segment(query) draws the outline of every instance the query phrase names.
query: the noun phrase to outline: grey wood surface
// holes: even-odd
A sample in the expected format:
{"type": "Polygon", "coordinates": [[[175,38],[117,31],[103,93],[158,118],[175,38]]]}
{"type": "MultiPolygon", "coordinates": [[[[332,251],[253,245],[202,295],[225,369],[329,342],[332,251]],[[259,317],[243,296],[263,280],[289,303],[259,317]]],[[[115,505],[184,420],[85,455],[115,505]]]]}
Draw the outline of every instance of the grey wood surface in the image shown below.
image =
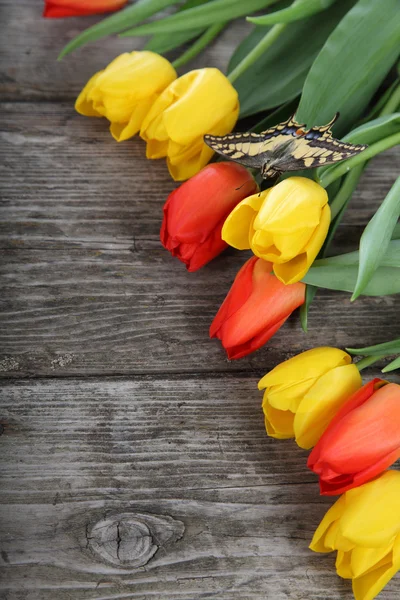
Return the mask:
{"type": "MultiPolygon", "coordinates": [[[[315,477],[306,470],[306,454],[290,441],[280,442],[266,438],[256,380],[280,361],[304,349],[323,344],[342,346],[377,343],[400,335],[398,297],[362,298],[351,306],[348,294],[320,293],[311,310],[309,335],[304,335],[295,316],[260,352],[239,361],[228,362],[218,342],[208,340],[208,327],[246,254],[228,251],[198,273],[190,274],[160,246],[158,239],[162,204],[173,185],[162,161],[150,162],[144,158],[144,144],[137,139],[118,145],[110,138],[105,121],[86,119],[74,113],[73,99],[88,77],[122,50],[141,46],[136,40],[107,39],[79,51],[59,64],[55,60],[58,50],[92,19],[42,20],[40,0],[0,0],[3,50],[0,57],[1,129],[1,251],[0,412],[1,483],[0,488],[0,597],[5,600],[197,600],[203,598],[223,600],[351,600],[350,585],[336,577],[333,556],[316,555],[307,549],[312,533],[332,500],[320,498],[315,477]]],[[[337,250],[355,249],[360,233],[399,172],[400,154],[397,148],[371,162],[338,235],[337,250]]],[[[247,28],[236,22],[196,63],[224,67],[235,44],[247,28]]],[[[399,600],[400,577],[395,578],[382,594],[382,600],[399,600]]],[[[380,372],[370,368],[366,380],[380,372]]]]}

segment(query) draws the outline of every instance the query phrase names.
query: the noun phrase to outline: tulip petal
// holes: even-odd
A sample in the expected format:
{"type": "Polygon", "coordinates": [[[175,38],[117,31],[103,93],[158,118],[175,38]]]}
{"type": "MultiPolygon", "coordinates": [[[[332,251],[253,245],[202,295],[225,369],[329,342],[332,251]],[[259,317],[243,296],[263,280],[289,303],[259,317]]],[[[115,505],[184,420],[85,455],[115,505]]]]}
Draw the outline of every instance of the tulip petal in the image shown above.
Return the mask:
{"type": "Polygon", "coordinates": [[[229,358],[239,358],[257,349],[269,339],[281,326],[293,310],[304,302],[305,292],[305,286],[301,284],[294,286],[283,286],[270,272],[271,265],[253,256],[241,269],[225,301],[218,312],[210,329],[210,336],[219,338],[227,352],[229,358]]]}
{"type": "Polygon", "coordinates": [[[75,110],[80,114],[85,116],[102,117],[103,114],[94,109],[92,101],[88,100],[88,96],[89,96],[97,81],[99,77],[104,71],[99,71],[92,76],[87,83],[83,89],[80,93],[75,103],[75,110]]]}
{"type": "Polygon", "coordinates": [[[375,390],[377,383],[373,381],[350,398],[332,421],[309,458],[308,466],[320,476],[321,494],[335,494],[343,492],[376,476],[400,457],[400,431],[398,425],[400,417],[400,385],[388,384],[375,390]]]}
{"type": "Polygon", "coordinates": [[[274,273],[284,284],[291,284],[301,280],[305,275],[311,266],[322,246],[328,232],[330,223],[330,216],[331,214],[329,205],[325,205],[322,210],[320,222],[315,231],[308,242],[304,252],[300,254],[291,260],[282,264],[274,264],[274,273]]]}
{"type": "Polygon", "coordinates": [[[271,387],[266,390],[265,394],[271,406],[284,411],[289,410],[294,413],[296,412],[304,396],[315,382],[315,379],[307,379],[294,384],[288,383],[287,385],[283,384],[271,387]]]}
{"type": "Polygon", "coordinates": [[[290,411],[278,410],[271,406],[267,400],[263,404],[263,409],[265,417],[265,424],[266,430],[269,436],[279,439],[288,439],[293,437],[294,433],[293,429],[294,413],[290,411]]]}
{"type": "Polygon", "coordinates": [[[285,384],[291,385],[291,382],[296,382],[316,378],[327,372],[331,369],[339,366],[351,363],[351,358],[345,351],[331,347],[318,347],[303,352],[281,363],[264,376],[258,383],[258,389],[262,390],[267,387],[285,384]]]}
{"type": "Polygon", "coordinates": [[[242,305],[247,301],[251,294],[252,290],[252,276],[257,257],[251,257],[242,267],[237,274],[233,284],[224,301],[214,319],[210,327],[209,334],[211,338],[217,337],[220,329],[223,325],[225,321],[233,315],[237,309],[237,307],[242,305]]]}
{"type": "Polygon", "coordinates": [[[339,576],[345,579],[352,579],[353,575],[351,565],[351,558],[353,550],[348,551],[338,550],[335,564],[337,573],[339,576]]]}
{"type": "Polygon", "coordinates": [[[260,259],[256,259],[253,276],[253,292],[245,304],[239,307],[236,311],[224,324],[224,341],[227,347],[238,346],[249,341],[266,329],[269,329],[289,316],[293,310],[299,306],[304,300],[304,288],[294,286],[285,286],[270,273],[270,264],[260,259]]]}
{"type": "Polygon", "coordinates": [[[118,142],[124,141],[136,135],[139,131],[143,120],[150,108],[156,97],[155,94],[147,99],[138,102],[134,108],[128,123],[111,122],[110,131],[114,139],[118,142]]]}
{"type": "Polygon", "coordinates": [[[163,119],[169,138],[183,145],[189,144],[196,138],[200,137],[209,132],[229,114],[237,110],[238,104],[238,96],[236,91],[225,76],[216,67],[191,71],[178,79],[163,93],[169,97],[169,107],[164,111],[163,119]]]}
{"type": "Polygon", "coordinates": [[[389,470],[379,477],[358,488],[347,491],[345,495],[347,499],[346,511],[341,518],[341,532],[347,539],[356,545],[369,548],[378,548],[391,543],[400,532],[399,500],[400,496],[400,471],[389,470]]]}
{"type": "Polygon", "coordinates": [[[232,162],[219,162],[208,166],[195,176],[183,184],[169,195],[164,207],[164,216],[160,233],[161,242],[171,253],[185,263],[190,272],[198,269],[225,249],[228,245],[221,239],[221,230],[227,214],[240,202],[243,197],[257,189],[257,184],[247,169],[242,166],[232,162]]]}
{"type": "Polygon", "coordinates": [[[281,327],[287,319],[289,315],[288,316],[272,325],[259,333],[249,340],[239,345],[227,346],[224,345],[225,341],[223,337],[222,342],[227,352],[228,358],[232,360],[241,358],[263,346],[281,327]]]}
{"type": "Polygon", "coordinates": [[[222,238],[231,246],[242,251],[250,248],[249,234],[252,230],[252,224],[257,213],[269,192],[269,190],[265,191],[251,196],[245,199],[237,205],[235,209],[230,213],[225,222],[222,231],[222,238]]]}
{"type": "Polygon", "coordinates": [[[329,529],[334,522],[341,518],[344,513],[346,506],[346,497],[344,495],[340,497],[326,513],[315,532],[309,548],[315,552],[325,553],[330,552],[336,549],[334,546],[331,546],[326,543],[326,536],[329,529]]]}
{"type": "Polygon", "coordinates": [[[304,396],[296,412],[294,423],[294,429],[297,444],[303,448],[308,449],[315,445],[326,429],[336,412],[361,385],[362,381],[357,367],[352,363],[334,368],[321,376],[304,396]]]}
{"type": "Polygon", "coordinates": [[[373,600],[382,590],[397,572],[400,568],[400,564],[394,565],[387,564],[375,569],[357,578],[353,579],[352,585],[353,593],[355,597],[355,600],[373,600]]]}
{"type": "Polygon", "coordinates": [[[267,202],[263,204],[259,212],[254,225],[256,229],[267,229],[275,234],[289,234],[304,228],[315,228],[319,223],[321,211],[328,201],[328,196],[325,190],[316,182],[304,177],[289,177],[272,188],[267,202]]]}
{"type": "Polygon", "coordinates": [[[366,548],[359,546],[354,549],[351,554],[351,561],[352,577],[356,578],[361,576],[379,566],[390,565],[392,564],[392,545],[386,546],[378,548],[366,548]]]}
{"type": "Polygon", "coordinates": [[[236,122],[239,112],[238,95],[228,79],[218,69],[208,68],[191,71],[182,76],[168,86],[153,104],[142,124],[140,135],[147,143],[146,154],[148,158],[157,158],[167,155],[167,163],[171,176],[176,180],[188,179],[205,166],[214,153],[203,141],[204,134],[223,135],[231,131],[236,122]]]}

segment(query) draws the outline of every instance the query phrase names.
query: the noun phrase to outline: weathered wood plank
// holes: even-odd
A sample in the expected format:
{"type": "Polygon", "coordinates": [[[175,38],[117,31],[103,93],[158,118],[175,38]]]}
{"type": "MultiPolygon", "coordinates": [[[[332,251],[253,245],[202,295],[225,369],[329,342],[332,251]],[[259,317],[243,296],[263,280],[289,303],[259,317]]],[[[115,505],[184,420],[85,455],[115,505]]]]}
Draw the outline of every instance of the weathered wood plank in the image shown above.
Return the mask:
{"type": "MultiPolygon", "coordinates": [[[[88,45],[57,62],[57,55],[66,43],[87,27],[104,17],[87,17],[60,19],[42,19],[43,0],[0,0],[0,10],[2,25],[0,64],[0,95],[3,100],[40,99],[54,100],[73,99],[93,73],[105,67],[114,57],[123,52],[143,48],[145,38],[120,38],[113,36],[88,45]]],[[[225,69],[230,56],[239,41],[252,27],[243,20],[235,22],[220,35],[216,41],[200,56],[191,62],[189,68],[209,66],[225,69]]],[[[170,55],[173,59],[182,49],[170,55]]]]}
{"type": "Polygon", "coordinates": [[[260,375],[291,354],[322,344],[344,347],[370,344],[392,339],[400,334],[397,297],[365,298],[354,304],[350,304],[349,295],[330,292],[321,293],[311,310],[309,335],[303,334],[298,321],[294,316],[263,349],[243,360],[228,362],[219,343],[208,339],[208,327],[225,295],[236,270],[245,258],[231,255],[216,261],[214,265],[195,274],[188,274],[161,249],[149,256],[145,253],[90,251],[55,251],[15,250],[2,252],[1,274],[3,285],[2,311],[0,319],[2,358],[2,376],[94,374],[132,374],[166,372],[219,372],[227,370],[254,371],[260,375]]]}
{"type": "MultiPolygon", "coordinates": [[[[325,600],[328,588],[330,600],[351,600],[350,585],[336,577],[332,556],[313,555],[307,548],[312,533],[332,499],[320,498],[315,477],[306,470],[306,454],[291,441],[280,442],[266,437],[255,378],[225,377],[157,378],[25,381],[3,385],[1,396],[3,434],[0,439],[2,448],[1,525],[1,558],[4,574],[0,589],[7,600],[132,599],[196,600],[201,598],[299,600],[325,600]]],[[[382,600],[397,600],[400,590],[400,580],[397,576],[382,595],[382,600]]]]}

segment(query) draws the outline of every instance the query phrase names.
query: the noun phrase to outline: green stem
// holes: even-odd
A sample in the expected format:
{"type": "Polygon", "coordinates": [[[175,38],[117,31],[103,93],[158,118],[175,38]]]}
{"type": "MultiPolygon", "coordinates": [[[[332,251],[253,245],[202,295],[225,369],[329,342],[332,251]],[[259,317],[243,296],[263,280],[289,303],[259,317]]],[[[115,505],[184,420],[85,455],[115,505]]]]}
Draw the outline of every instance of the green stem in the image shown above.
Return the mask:
{"type": "Polygon", "coordinates": [[[220,32],[226,25],[228,21],[224,21],[226,22],[217,23],[208,28],[187,50],[172,63],[172,66],[176,69],[184,65],[191,60],[201,52],[220,32]]]}
{"type": "Polygon", "coordinates": [[[331,221],[333,221],[340,212],[343,207],[347,204],[356,188],[358,184],[360,178],[363,172],[365,167],[364,161],[352,169],[350,173],[348,173],[343,182],[340,189],[336,195],[334,199],[330,205],[331,211],[331,221]]]}
{"type": "Polygon", "coordinates": [[[380,116],[391,114],[397,111],[400,105],[400,83],[394,90],[390,96],[387,102],[380,113],[380,116]]]}
{"type": "Polygon", "coordinates": [[[270,48],[287,26],[286,24],[278,24],[273,26],[253,49],[233,70],[228,76],[231,83],[235,81],[268,49],[270,48]]]}
{"type": "Polygon", "coordinates": [[[352,169],[357,166],[372,158],[378,154],[400,143],[400,133],[396,133],[379,141],[369,146],[362,152],[341,163],[334,169],[326,173],[326,176],[322,175],[319,183],[325,188],[338,178],[344,175],[352,169]]]}
{"type": "Polygon", "coordinates": [[[378,361],[383,357],[379,356],[371,355],[373,356],[368,356],[364,358],[363,358],[356,363],[355,364],[359,371],[361,371],[366,368],[378,361]]]}

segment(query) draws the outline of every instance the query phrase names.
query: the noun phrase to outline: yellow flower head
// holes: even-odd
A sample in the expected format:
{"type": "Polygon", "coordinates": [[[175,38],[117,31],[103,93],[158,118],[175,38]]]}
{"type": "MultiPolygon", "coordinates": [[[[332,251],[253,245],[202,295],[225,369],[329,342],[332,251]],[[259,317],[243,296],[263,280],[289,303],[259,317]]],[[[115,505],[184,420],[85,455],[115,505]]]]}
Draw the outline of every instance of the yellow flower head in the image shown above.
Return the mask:
{"type": "Polygon", "coordinates": [[[263,408],[267,433],[272,437],[281,439],[294,438],[299,446],[308,449],[315,445],[338,410],[345,402],[361,385],[361,377],[357,368],[351,361],[351,357],[345,352],[339,349],[327,347],[321,347],[306,351],[280,364],[261,379],[258,385],[259,389],[264,389],[263,408]]]}
{"type": "Polygon", "coordinates": [[[352,579],[353,591],[356,600],[373,600],[400,568],[400,471],[387,471],[379,477],[359,487],[345,492],[326,514],[314,535],[310,548],[314,551],[323,553],[337,550],[336,566],[338,575],[347,579],[352,579]]]}
{"type": "Polygon", "coordinates": [[[255,255],[267,261],[272,262],[275,275],[285,284],[294,283],[302,279],[315,259],[326,237],[330,222],[330,211],[327,192],[317,183],[304,177],[290,177],[264,192],[246,198],[234,209],[225,222],[222,232],[222,238],[230,245],[238,249],[251,249],[255,255]]]}
{"type": "Polygon", "coordinates": [[[76,100],[75,109],[81,114],[87,116],[106,117],[111,123],[110,132],[117,141],[123,141],[138,133],[143,121],[149,110],[161,93],[177,76],[175,70],[168,60],[155,53],[147,51],[134,52],[122,54],[115,59],[103,70],[96,73],[88,82],[76,100]]]}
{"type": "Polygon", "coordinates": [[[226,77],[217,68],[206,68],[192,71],[180,77],[165,90],[154,104],[144,120],[140,134],[147,143],[147,157],[153,159],[167,157],[167,164],[172,177],[176,180],[187,180],[205,166],[212,156],[213,152],[203,141],[204,134],[223,135],[231,131],[235,124],[239,113],[238,94],[226,77]]]}

